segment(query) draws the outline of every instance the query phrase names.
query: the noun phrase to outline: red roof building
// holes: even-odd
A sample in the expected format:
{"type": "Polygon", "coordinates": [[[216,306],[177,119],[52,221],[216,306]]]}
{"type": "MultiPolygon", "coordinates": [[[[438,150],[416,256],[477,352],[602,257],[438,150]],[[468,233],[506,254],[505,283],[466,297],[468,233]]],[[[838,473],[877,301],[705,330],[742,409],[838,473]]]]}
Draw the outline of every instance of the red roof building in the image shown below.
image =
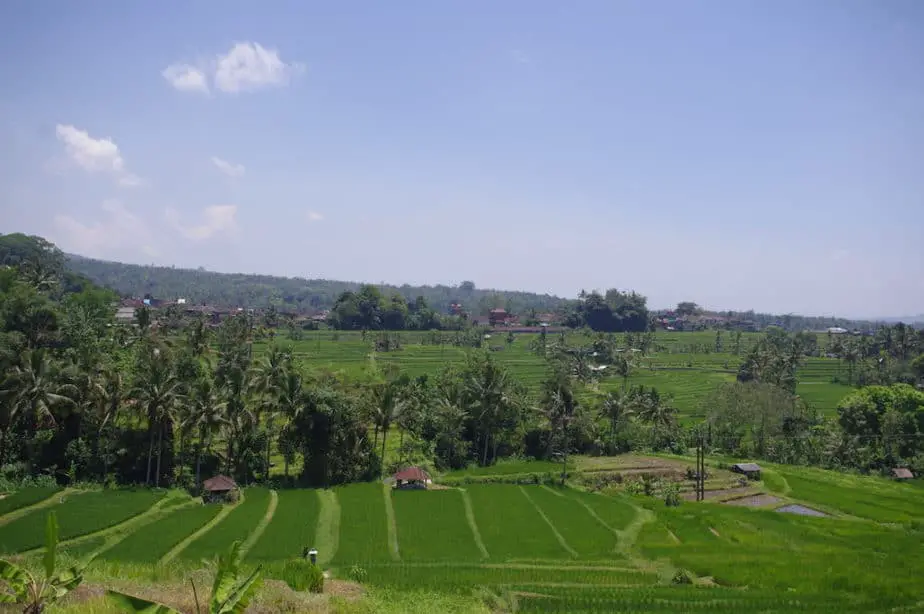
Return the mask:
{"type": "Polygon", "coordinates": [[[395,488],[426,488],[431,481],[430,475],[425,471],[418,467],[408,467],[394,474],[395,484],[395,488]]]}

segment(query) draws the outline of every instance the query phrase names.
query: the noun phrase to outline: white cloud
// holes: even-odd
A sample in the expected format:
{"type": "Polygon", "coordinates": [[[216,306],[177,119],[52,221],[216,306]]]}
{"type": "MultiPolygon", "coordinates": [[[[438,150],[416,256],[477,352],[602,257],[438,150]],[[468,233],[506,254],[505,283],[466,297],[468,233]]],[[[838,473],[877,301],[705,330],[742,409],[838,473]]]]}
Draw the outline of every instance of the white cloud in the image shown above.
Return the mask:
{"type": "Polygon", "coordinates": [[[235,44],[226,54],[217,56],[214,77],[215,87],[224,92],[232,93],[244,91],[250,91],[266,87],[287,85],[293,74],[301,71],[303,67],[298,64],[287,64],[281,60],[277,50],[265,48],[258,43],[244,42],[235,44]]]}
{"type": "Polygon", "coordinates": [[[314,211],[308,211],[306,215],[308,222],[316,222],[321,221],[325,218],[321,213],[314,211]]]}
{"type": "Polygon", "coordinates": [[[127,171],[123,158],[118,147],[110,137],[95,139],[86,131],[78,129],[72,125],[57,124],[56,129],[56,137],[64,144],[67,155],[76,165],[88,172],[101,172],[108,173],[114,176],[119,184],[126,187],[136,187],[141,185],[145,182],[136,175],[127,171]]]}
{"type": "Polygon", "coordinates": [[[123,204],[115,200],[106,200],[101,207],[105,214],[104,219],[90,223],[84,223],[69,215],[57,215],[53,217],[55,242],[64,250],[86,256],[100,258],[114,258],[142,254],[149,256],[157,252],[150,244],[151,236],[149,225],[137,215],[128,210],[123,204]]]}
{"type": "Polygon", "coordinates": [[[178,213],[173,209],[166,209],[166,218],[180,234],[189,240],[205,240],[220,234],[233,235],[237,232],[236,214],[237,210],[237,205],[214,205],[206,208],[201,215],[202,220],[200,224],[187,225],[182,222],[178,213]]]}
{"type": "Polygon", "coordinates": [[[235,164],[214,156],[210,159],[216,167],[222,172],[230,177],[241,177],[245,172],[245,167],[240,164],[235,164]]]}
{"type": "Polygon", "coordinates": [[[162,76],[169,82],[171,86],[180,91],[187,91],[209,93],[209,87],[205,72],[199,68],[185,63],[176,63],[169,66],[162,71],[162,76]]]}

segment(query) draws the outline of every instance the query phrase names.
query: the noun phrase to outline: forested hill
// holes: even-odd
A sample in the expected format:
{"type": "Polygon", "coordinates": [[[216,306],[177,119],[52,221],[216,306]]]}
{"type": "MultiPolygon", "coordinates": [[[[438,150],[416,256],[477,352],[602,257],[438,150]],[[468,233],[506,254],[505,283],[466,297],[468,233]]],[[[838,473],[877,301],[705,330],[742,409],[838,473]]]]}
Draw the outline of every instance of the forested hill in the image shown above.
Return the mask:
{"type": "MultiPolygon", "coordinates": [[[[98,284],[110,288],[124,296],[141,297],[148,294],[157,298],[174,299],[182,297],[193,304],[207,304],[219,306],[243,306],[258,308],[274,305],[280,309],[305,312],[332,307],[341,293],[348,290],[357,291],[361,283],[331,280],[294,278],[260,275],[216,273],[204,270],[128,264],[90,259],[75,255],[67,255],[67,267],[98,284]]],[[[483,314],[497,306],[518,314],[532,309],[539,312],[554,312],[570,302],[560,297],[517,291],[504,291],[476,288],[472,282],[464,282],[458,286],[398,286],[375,284],[385,294],[399,293],[410,302],[422,295],[433,309],[446,314],[452,302],[460,302],[466,311],[474,315],[483,314]]]]}

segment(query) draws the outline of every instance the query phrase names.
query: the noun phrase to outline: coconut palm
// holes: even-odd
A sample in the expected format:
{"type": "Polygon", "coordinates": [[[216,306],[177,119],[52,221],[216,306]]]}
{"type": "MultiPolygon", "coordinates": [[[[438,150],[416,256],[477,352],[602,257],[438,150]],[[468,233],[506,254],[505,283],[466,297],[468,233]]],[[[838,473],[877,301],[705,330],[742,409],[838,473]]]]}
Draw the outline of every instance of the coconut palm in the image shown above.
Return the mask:
{"type": "Polygon", "coordinates": [[[9,429],[20,419],[31,419],[38,425],[46,425],[52,427],[56,425],[55,410],[59,408],[75,408],[79,390],[75,385],[64,380],[61,376],[61,371],[43,349],[25,350],[18,363],[13,365],[5,375],[0,386],[0,464],[5,456],[5,445],[9,429]]]}
{"type": "Polygon", "coordinates": [[[185,425],[190,431],[197,434],[195,479],[197,487],[201,482],[201,460],[204,446],[206,451],[210,452],[214,435],[225,421],[224,404],[213,384],[211,377],[202,377],[195,382],[186,406],[185,419],[185,425]]]}
{"type": "Polygon", "coordinates": [[[164,430],[169,420],[173,416],[180,393],[181,383],[174,374],[165,353],[161,352],[152,352],[147,361],[144,370],[139,373],[138,380],[129,395],[141,406],[147,417],[150,438],[147,464],[146,483],[150,485],[153,453],[156,437],[158,450],[155,485],[159,485],[164,430]]]}

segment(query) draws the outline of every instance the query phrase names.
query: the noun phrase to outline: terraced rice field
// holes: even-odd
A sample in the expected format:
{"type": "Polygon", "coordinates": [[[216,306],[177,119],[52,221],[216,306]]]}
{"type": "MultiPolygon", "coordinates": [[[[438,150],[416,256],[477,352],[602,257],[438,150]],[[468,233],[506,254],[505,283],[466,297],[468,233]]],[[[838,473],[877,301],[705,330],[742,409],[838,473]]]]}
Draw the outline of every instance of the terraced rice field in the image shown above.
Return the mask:
{"type": "Polygon", "coordinates": [[[38,487],[34,488],[26,488],[0,499],[0,516],[2,516],[16,510],[42,502],[61,490],[60,488],[54,487],[38,487]]]}
{"type": "MultiPolygon", "coordinates": [[[[629,384],[653,386],[663,393],[672,395],[682,418],[689,419],[705,415],[703,402],[719,383],[733,380],[743,355],[759,340],[758,333],[743,333],[738,355],[734,354],[734,336],[723,332],[721,352],[715,352],[715,331],[677,333],[660,331],[655,337],[655,347],[649,355],[635,357],[629,384]]],[[[450,344],[453,333],[445,332],[442,337],[448,341],[441,346],[425,344],[430,332],[410,332],[390,333],[401,340],[402,349],[386,353],[372,351],[376,334],[369,333],[364,341],[360,332],[324,331],[312,332],[309,337],[292,345],[301,362],[318,369],[356,375],[373,360],[379,367],[393,363],[410,376],[435,373],[448,364],[462,365],[468,350],[450,344]]],[[[845,368],[835,358],[808,358],[799,372],[798,393],[821,412],[831,414],[851,387],[831,381],[837,376],[846,377],[845,368]]],[[[502,333],[487,342],[502,349],[491,354],[509,369],[514,377],[536,394],[547,368],[543,359],[531,352],[530,343],[537,336],[532,333],[515,334],[515,343],[508,345],[502,333]]],[[[567,343],[573,346],[587,345],[593,340],[579,331],[566,334],[567,343]]],[[[603,379],[601,389],[613,389],[623,385],[620,377],[603,379]]],[[[266,342],[254,344],[255,355],[265,352],[266,342]]],[[[819,344],[825,345],[824,335],[819,335],[819,344]]],[[[559,334],[551,334],[551,338],[558,340],[559,334]]]]}
{"type": "Polygon", "coordinates": [[[270,498],[270,490],[263,488],[249,488],[244,491],[244,500],[234,506],[230,513],[207,532],[190,543],[180,554],[180,558],[191,560],[211,559],[219,552],[224,552],[236,540],[244,541],[257,526],[266,514],[270,498]]]}
{"type": "MultiPolygon", "coordinates": [[[[367,584],[386,590],[412,591],[423,587],[445,595],[470,596],[476,586],[515,597],[520,612],[769,612],[913,612],[924,599],[924,588],[919,581],[924,565],[924,488],[917,484],[899,484],[883,479],[843,475],[814,469],[768,465],[766,489],[780,497],[780,504],[791,502],[826,510],[831,516],[815,518],[712,503],[687,503],[667,509],[659,498],[596,495],[567,488],[502,484],[468,484],[461,488],[402,491],[386,490],[381,483],[356,484],[325,491],[303,490],[282,491],[269,523],[248,554],[248,562],[267,562],[266,573],[273,577],[307,545],[323,542],[335,577],[347,577],[358,564],[367,584]],[[671,579],[682,570],[696,585],[671,585],[671,579]]],[[[163,518],[127,525],[128,535],[99,556],[104,562],[154,566],[201,527],[210,527],[164,569],[195,570],[234,539],[248,536],[267,514],[271,493],[255,488],[219,522],[208,525],[225,508],[176,497],[183,504],[157,511],[163,518]]],[[[90,535],[61,547],[70,557],[83,557],[97,551],[121,533],[94,533],[148,509],[160,494],[117,491],[68,495],[65,502],[50,503],[61,519],[80,510],[82,521],[68,523],[65,536],[90,535]]],[[[12,528],[34,531],[36,538],[15,543],[22,550],[41,540],[44,512],[37,510],[0,526],[0,539],[12,528]]],[[[575,459],[576,466],[589,467],[620,459],[575,459]]],[[[635,454],[620,462],[633,466],[647,460],[635,454]]],[[[21,501],[39,495],[23,493],[21,501]]]]}
{"type": "Polygon", "coordinates": [[[177,509],[167,516],[133,533],[101,555],[102,559],[114,561],[125,561],[154,564],[184,539],[191,535],[216,516],[222,510],[218,505],[204,505],[196,503],[189,506],[177,509]]]}
{"type": "Polygon", "coordinates": [[[248,560],[257,560],[262,561],[286,559],[301,556],[303,548],[315,544],[320,502],[318,492],[314,490],[286,490],[278,493],[278,503],[271,522],[247,554],[248,560]]]}
{"type": "Polygon", "coordinates": [[[163,496],[163,492],[140,489],[134,490],[96,491],[55,496],[60,498],[59,502],[40,510],[33,511],[0,527],[0,553],[18,553],[44,545],[44,531],[47,511],[54,510],[58,518],[60,540],[65,540],[84,535],[91,534],[129,519],[147,510],[163,496]]]}

